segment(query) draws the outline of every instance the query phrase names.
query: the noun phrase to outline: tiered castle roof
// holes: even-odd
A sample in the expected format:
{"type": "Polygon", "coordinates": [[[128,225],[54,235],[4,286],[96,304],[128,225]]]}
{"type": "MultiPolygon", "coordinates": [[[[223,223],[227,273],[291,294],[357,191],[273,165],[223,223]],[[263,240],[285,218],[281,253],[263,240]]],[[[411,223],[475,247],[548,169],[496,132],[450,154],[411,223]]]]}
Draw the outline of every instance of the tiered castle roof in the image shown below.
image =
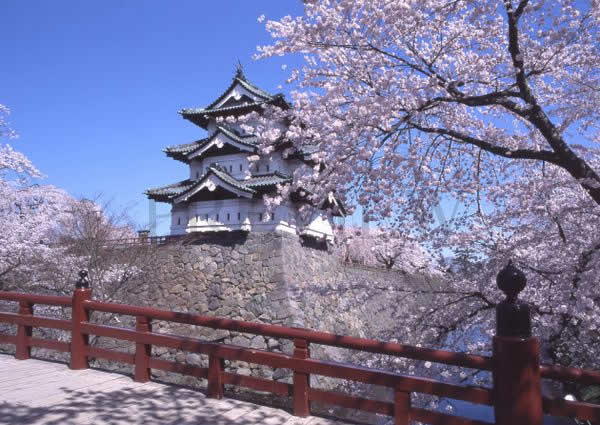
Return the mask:
{"type": "MultiPolygon", "coordinates": [[[[209,165],[201,176],[194,180],[188,179],[162,187],[148,189],[145,193],[149,198],[160,202],[177,203],[190,201],[204,188],[211,188],[213,192],[216,185],[221,190],[236,196],[247,198],[259,197],[266,192],[275,191],[276,185],[292,182],[292,177],[277,171],[269,173],[253,173],[243,179],[236,178],[225,168],[215,163],[209,165]]],[[[182,117],[207,130],[210,121],[216,122],[216,118],[237,115],[258,109],[267,104],[277,104],[283,107],[288,107],[281,94],[271,95],[248,81],[239,67],[231,84],[218,98],[205,108],[183,109],[179,112],[182,117]],[[255,97],[250,97],[246,94],[234,95],[237,85],[255,97]]],[[[190,143],[166,147],[164,151],[169,157],[188,164],[195,160],[200,160],[210,156],[243,153],[250,155],[258,153],[257,138],[251,135],[243,134],[222,124],[218,124],[212,133],[207,137],[190,143]]],[[[305,159],[303,155],[294,155],[292,158],[305,159]]]]}

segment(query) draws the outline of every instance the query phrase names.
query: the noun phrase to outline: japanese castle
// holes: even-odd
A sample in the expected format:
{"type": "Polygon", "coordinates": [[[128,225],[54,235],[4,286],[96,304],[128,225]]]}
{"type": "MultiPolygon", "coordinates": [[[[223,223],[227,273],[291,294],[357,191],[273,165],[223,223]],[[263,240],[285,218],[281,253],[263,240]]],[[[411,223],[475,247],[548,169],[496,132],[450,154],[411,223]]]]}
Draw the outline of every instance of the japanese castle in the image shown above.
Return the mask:
{"type": "Polygon", "coordinates": [[[253,111],[261,112],[264,106],[271,104],[285,108],[289,108],[282,94],[271,95],[247,80],[240,66],[229,87],[214,101],[204,108],[179,110],[182,117],[206,131],[207,137],[190,143],[167,147],[164,151],[166,155],[189,166],[189,178],[163,187],[148,189],[145,193],[150,199],[171,204],[171,236],[195,232],[239,231],[256,232],[283,231],[302,235],[328,239],[332,238],[331,216],[323,210],[313,214],[308,222],[301,222],[297,202],[283,202],[268,214],[263,199],[263,195],[276,192],[276,185],[291,183],[294,171],[299,167],[312,165],[309,152],[297,152],[284,158],[282,154],[283,148],[278,149],[266,156],[259,156],[256,137],[241,130],[240,125],[226,124],[224,118],[240,116],[253,111]],[[249,161],[248,156],[258,156],[259,160],[249,161]]]}

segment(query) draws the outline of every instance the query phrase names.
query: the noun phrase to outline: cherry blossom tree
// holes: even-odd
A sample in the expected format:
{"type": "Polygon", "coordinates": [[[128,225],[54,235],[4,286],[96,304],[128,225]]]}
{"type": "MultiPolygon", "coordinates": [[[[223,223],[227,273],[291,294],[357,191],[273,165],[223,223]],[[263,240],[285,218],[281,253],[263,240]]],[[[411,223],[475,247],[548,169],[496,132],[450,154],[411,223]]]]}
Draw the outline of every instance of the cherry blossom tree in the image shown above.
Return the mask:
{"type": "MultiPolygon", "coordinates": [[[[151,251],[140,246],[123,247],[119,240],[135,238],[134,225],[129,221],[125,212],[112,212],[108,205],[103,206],[92,200],[77,200],[62,190],[50,185],[44,185],[37,183],[43,176],[27,157],[7,144],[0,146],[0,244],[0,290],[25,290],[29,292],[71,293],[79,270],[88,269],[91,282],[95,289],[95,296],[100,299],[112,299],[149,260],[151,251]]],[[[11,138],[15,134],[8,126],[5,119],[8,109],[0,105],[0,133],[11,138]]]]}
{"type": "MultiPolygon", "coordinates": [[[[41,174],[25,155],[14,150],[10,145],[0,145],[0,227],[2,231],[0,235],[0,289],[11,283],[27,284],[32,282],[34,273],[39,266],[48,260],[59,258],[50,238],[52,229],[56,224],[56,220],[66,213],[66,206],[71,198],[63,191],[52,186],[35,184],[34,179],[40,178],[41,174]]],[[[0,135],[13,136],[14,132],[9,129],[5,119],[8,109],[0,105],[0,135]]]]}
{"type": "MultiPolygon", "coordinates": [[[[108,205],[100,205],[97,201],[75,199],[62,190],[50,185],[44,185],[37,183],[43,176],[27,157],[7,145],[0,145],[0,238],[0,290],[5,290],[68,295],[72,294],[79,270],[84,269],[88,271],[95,298],[106,301],[112,301],[119,298],[134,284],[133,280],[145,266],[152,263],[154,251],[143,245],[122,245],[124,239],[130,240],[136,236],[133,225],[124,212],[114,213],[108,205]]],[[[37,306],[37,314],[62,318],[70,318],[70,313],[61,307],[37,306]]],[[[5,119],[8,109],[0,106],[0,135],[12,137],[16,134],[9,128],[5,119]]],[[[69,335],[58,330],[43,329],[35,331],[44,337],[68,341],[69,335]]],[[[113,315],[107,315],[103,318],[108,324],[112,320],[118,321],[113,315]]],[[[0,308],[9,307],[6,303],[1,303],[0,308]]],[[[90,343],[97,343],[94,337],[90,343]]]]}
{"type": "Polygon", "coordinates": [[[117,301],[130,286],[134,284],[133,280],[144,268],[152,265],[157,251],[144,244],[138,244],[134,225],[125,210],[116,210],[108,203],[101,204],[96,200],[83,199],[73,201],[68,205],[67,212],[58,222],[52,233],[52,237],[57,247],[64,251],[68,258],[69,267],[64,266],[65,260],[58,262],[55,278],[55,282],[61,282],[68,294],[72,291],[76,272],[83,269],[88,271],[88,277],[96,299],[107,301],[117,301]],[[61,271],[67,272],[61,275],[61,271]]]}
{"type": "MultiPolygon", "coordinates": [[[[262,118],[255,113],[247,117],[267,152],[284,142],[293,150],[312,151],[313,170],[296,170],[294,186],[282,188],[280,198],[301,187],[309,189],[314,205],[320,205],[332,192],[347,205],[361,204],[370,222],[384,220],[397,229],[413,229],[423,245],[454,254],[460,272],[449,276],[446,289],[432,293],[432,304],[414,319],[413,338],[439,337],[474,326],[492,334],[494,307],[501,298],[493,283],[497,272],[511,257],[527,274],[530,283],[522,296],[534,305],[536,333],[543,338],[549,357],[564,364],[593,366],[600,353],[599,339],[600,295],[597,289],[600,243],[598,235],[600,195],[599,159],[600,121],[600,2],[596,0],[457,0],[305,0],[304,15],[265,23],[275,42],[259,48],[258,57],[303,54],[306,64],[291,71],[288,83],[295,85],[289,110],[268,109],[262,118]],[[431,211],[448,198],[465,204],[464,212],[442,226],[437,226],[431,211]],[[273,125],[285,119],[289,126],[273,125]]],[[[468,332],[460,343],[466,350],[479,351],[490,348],[477,337],[468,342],[468,332]]]]}
{"type": "Polygon", "coordinates": [[[413,240],[409,235],[403,233],[397,229],[377,227],[369,231],[369,235],[372,242],[370,250],[377,262],[385,266],[386,269],[397,268],[405,273],[418,273],[433,270],[435,266],[435,262],[427,254],[420,245],[413,240]]]}
{"type": "Polygon", "coordinates": [[[343,263],[352,264],[370,264],[369,251],[364,249],[364,234],[363,229],[358,227],[346,226],[336,226],[334,229],[334,252],[343,263]]]}
{"type": "Polygon", "coordinates": [[[344,263],[383,267],[387,270],[395,269],[407,274],[422,273],[439,275],[437,263],[411,236],[402,233],[397,229],[381,227],[369,228],[365,229],[351,226],[339,226],[334,229],[335,249],[336,253],[344,263]]]}
{"type": "Polygon", "coordinates": [[[7,107],[1,104],[0,105],[0,137],[13,137],[15,136],[14,131],[10,128],[8,123],[7,120],[7,116],[9,115],[10,111],[7,107]]]}

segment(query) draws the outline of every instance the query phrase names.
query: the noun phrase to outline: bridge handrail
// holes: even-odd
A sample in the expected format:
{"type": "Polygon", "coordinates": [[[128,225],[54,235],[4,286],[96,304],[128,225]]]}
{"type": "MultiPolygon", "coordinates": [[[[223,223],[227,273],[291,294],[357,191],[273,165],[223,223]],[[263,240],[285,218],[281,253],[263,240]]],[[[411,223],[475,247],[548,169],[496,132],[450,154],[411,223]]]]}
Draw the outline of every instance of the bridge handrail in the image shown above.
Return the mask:
{"type": "MultiPolygon", "coordinates": [[[[492,357],[420,347],[403,344],[363,338],[346,336],[296,327],[290,327],[193,314],[153,308],[115,303],[107,303],[90,300],[84,302],[84,309],[133,316],[145,316],[153,319],[253,334],[258,335],[291,339],[300,338],[312,343],[413,359],[469,368],[489,371],[493,370],[492,357]]],[[[555,380],[600,385],[600,372],[577,368],[543,364],[540,367],[542,377],[555,380]]]]}
{"type": "Polygon", "coordinates": [[[144,316],[154,319],[206,327],[217,329],[234,331],[278,338],[295,339],[303,339],[310,343],[325,345],[381,354],[387,354],[411,359],[428,361],[483,370],[492,370],[492,359],[488,357],[435,349],[426,348],[362,338],[346,336],[300,328],[244,321],[150,308],[113,303],[105,303],[97,301],[84,301],[84,309],[134,316],[144,316]]]}
{"type": "MultiPolygon", "coordinates": [[[[223,398],[224,384],[231,384],[293,397],[293,413],[298,416],[310,415],[310,401],[316,401],[393,416],[396,424],[408,424],[410,420],[426,422],[482,425],[488,422],[472,420],[411,406],[411,392],[427,394],[494,406],[497,402],[491,389],[446,383],[438,380],[400,374],[382,370],[310,358],[310,343],[491,371],[496,374],[494,358],[341,335],[298,328],[221,318],[131,305],[101,302],[91,299],[91,289],[78,288],[71,297],[26,294],[0,291],[0,300],[19,302],[19,313],[0,313],[0,323],[17,324],[17,335],[0,335],[0,343],[14,344],[17,348],[16,358],[29,359],[31,347],[39,347],[71,353],[71,369],[87,368],[88,358],[100,358],[135,365],[135,381],[144,382],[150,379],[150,369],[158,369],[208,379],[207,396],[223,398]],[[152,332],[152,319],[292,340],[294,344],[294,354],[280,353],[168,334],[152,332]],[[393,403],[363,398],[310,387],[310,374],[319,375],[389,387],[395,394],[393,403]],[[224,360],[237,360],[277,368],[291,369],[293,373],[293,384],[225,372],[224,360]],[[209,355],[209,367],[199,367],[151,357],[152,345],[209,355]],[[137,318],[135,330],[89,323],[89,314],[93,311],[127,315],[137,318]],[[135,355],[87,345],[89,335],[119,339],[136,343],[135,355]],[[37,304],[72,306],[72,319],[66,320],[33,315],[33,307],[37,304]],[[33,327],[43,327],[71,331],[71,343],[32,337],[33,327]]],[[[543,410],[546,414],[574,417],[595,422],[600,419],[600,406],[587,403],[541,398],[543,410]]],[[[539,373],[545,378],[600,384],[600,372],[552,365],[540,365],[539,373]]]]}
{"type": "Polygon", "coordinates": [[[70,296],[65,296],[43,295],[19,293],[15,292],[0,291],[0,300],[9,301],[24,302],[32,304],[36,304],[71,307],[72,299],[70,296]]]}

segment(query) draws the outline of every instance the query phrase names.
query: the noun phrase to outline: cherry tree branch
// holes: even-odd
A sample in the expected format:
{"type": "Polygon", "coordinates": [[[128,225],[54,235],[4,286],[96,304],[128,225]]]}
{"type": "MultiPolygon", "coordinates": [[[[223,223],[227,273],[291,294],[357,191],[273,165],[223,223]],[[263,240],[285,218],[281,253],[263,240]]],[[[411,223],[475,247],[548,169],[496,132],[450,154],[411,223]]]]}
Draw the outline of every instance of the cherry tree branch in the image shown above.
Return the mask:
{"type": "Polygon", "coordinates": [[[526,149],[520,149],[512,150],[508,148],[495,145],[475,137],[464,134],[457,131],[444,128],[435,128],[426,127],[411,121],[410,126],[425,133],[436,134],[447,136],[458,142],[469,144],[496,155],[512,159],[521,159],[546,161],[552,163],[557,163],[559,159],[555,153],[551,151],[537,151],[526,149]]]}

